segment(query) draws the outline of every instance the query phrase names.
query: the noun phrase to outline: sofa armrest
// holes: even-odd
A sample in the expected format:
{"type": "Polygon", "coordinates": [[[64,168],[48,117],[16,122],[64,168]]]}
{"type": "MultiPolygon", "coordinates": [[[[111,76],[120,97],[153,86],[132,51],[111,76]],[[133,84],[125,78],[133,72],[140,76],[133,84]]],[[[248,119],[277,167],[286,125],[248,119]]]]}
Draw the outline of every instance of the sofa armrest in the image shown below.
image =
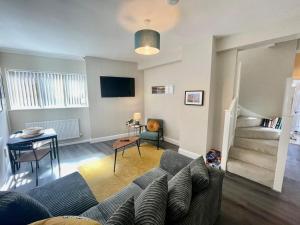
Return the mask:
{"type": "Polygon", "coordinates": [[[77,172],[71,174],[64,177],[58,179],[47,184],[30,190],[27,194],[34,198],[46,207],[47,207],[50,212],[53,216],[74,215],[79,215],[90,208],[98,204],[98,202],[85,181],[79,173],[77,172]]]}
{"type": "Polygon", "coordinates": [[[213,168],[208,166],[208,168],[210,179],[209,186],[205,189],[198,193],[194,193],[191,201],[189,210],[187,215],[178,221],[177,221],[171,225],[188,225],[211,224],[209,225],[216,224],[217,219],[220,214],[221,210],[222,190],[222,187],[224,175],[224,171],[213,168]]]}
{"type": "Polygon", "coordinates": [[[178,153],[172,150],[165,150],[165,151],[162,156],[160,162],[160,168],[168,172],[174,176],[177,173],[183,168],[189,164],[192,160],[192,159],[178,153]]]}
{"type": "Polygon", "coordinates": [[[210,217],[209,215],[210,220],[210,224],[215,224],[217,219],[221,213],[222,190],[223,186],[223,180],[225,175],[225,171],[216,168],[210,167],[208,167],[210,179],[209,189],[210,191],[210,195],[209,199],[210,199],[212,203],[211,203],[208,211],[210,212],[210,217]]]}

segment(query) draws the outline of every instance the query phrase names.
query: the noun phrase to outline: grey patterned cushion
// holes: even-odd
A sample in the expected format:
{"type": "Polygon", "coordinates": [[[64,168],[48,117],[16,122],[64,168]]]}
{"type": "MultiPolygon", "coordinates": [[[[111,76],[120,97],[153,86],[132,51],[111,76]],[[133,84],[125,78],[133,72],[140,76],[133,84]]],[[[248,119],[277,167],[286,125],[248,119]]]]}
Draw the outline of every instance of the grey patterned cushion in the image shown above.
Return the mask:
{"type": "Polygon", "coordinates": [[[96,220],[102,224],[105,224],[108,220],[119,207],[128,199],[133,196],[136,198],[139,196],[142,191],[142,189],[137,185],[133,183],[124,188],[119,192],[105,200],[101,202],[97,205],[89,209],[83,213],[82,212],[81,216],[96,220]]]}
{"type": "Polygon", "coordinates": [[[115,213],[110,217],[106,224],[107,225],[134,225],[135,214],[134,203],[134,197],[132,197],[129,199],[119,207],[115,213]]]}
{"type": "Polygon", "coordinates": [[[86,182],[78,172],[76,172],[39,187],[31,189],[27,194],[45,206],[50,212],[54,216],[75,215],[79,215],[87,210],[92,207],[98,204],[98,203],[86,182]]]}
{"type": "Polygon", "coordinates": [[[191,169],[192,180],[193,186],[193,191],[194,193],[198,193],[200,192],[207,187],[208,187],[209,183],[209,177],[208,170],[205,164],[205,162],[203,158],[203,156],[200,157],[192,161],[189,165],[191,169]]]}
{"type": "MultiPolygon", "coordinates": [[[[181,219],[177,221],[166,221],[166,225],[209,225],[216,224],[216,221],[220,214],[221,210],[222,188],[223,179],[224,175],[224,172],[220,170],[214,168],[208,167],[209,173],[210,178],[209,187],[202,191],[198,193],[193,193],[193,195],[190,206],[189,211],[187,215],[181,219]]],[[[234,223],[227,223],[231,225],[234,223]]]]}
{"type": "Polygon", "coordinates": [[[4,191],[6,192],[0,192],[0,212],[1,224],[14,225],[19,225],[28,224],[35,221],[45,219],[51,217],[51,215],[47,208],[29,196],[25,194],[16,192],[4,191]]]}
{"type": "Polygon", "coordinates": [[[188,165],[192,162],[192,159],[187,157],[172,150],[165,150],[162,156],[161,157],[160,164],[160,168],[166,171],[167,171],[174,176],[175,175],[183,168],[188,165]]]}
{"type": "Polygon", "coordinates": [[[150,170],[143,175],[134,180],[133,183],[137,184],[138,185],[143,189],[145,189],[148,185],[152,183],[154,179],[158,178],[164,175],[167,175],[167,179],[170,180],[173,176],[171,174],[164,170],[160,168],[154,168],[150,170]]]}
{"type": "Polygon", "coordinates": [[[192,196],[192,182],[191,171],[189,166],[188,166],[184,168],[172,178],[169,182],[168,200],[167,213],[167,220],[170,221],[175,221],[183,217],[188,213],[192,196]]]}
{"type": "Polygon", "coordinates": [[[135,223],[137,225],[163,225],[165,221],[167,203],[168,191],[167,176],[166,175],[154,180],[141,194],[137,199],[135,203],[135,214],[136,212],[135,223]]]}

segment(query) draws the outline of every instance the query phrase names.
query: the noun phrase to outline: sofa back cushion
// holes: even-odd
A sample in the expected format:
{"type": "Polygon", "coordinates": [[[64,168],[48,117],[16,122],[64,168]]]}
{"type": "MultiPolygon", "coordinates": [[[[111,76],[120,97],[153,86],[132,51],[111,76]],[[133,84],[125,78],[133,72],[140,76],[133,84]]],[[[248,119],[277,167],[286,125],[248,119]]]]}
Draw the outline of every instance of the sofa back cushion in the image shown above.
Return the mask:
{"type": "Polygon", "coordinates": [[[1,224],[18,225],[28,224],[35,221],[40,220],[51,217],[51,215],[47,208],[37,201],[29,196],[25,194],[21,193],[8,191],[3,191],[5,192],[0,192],[0,212],[1,224]]]}
{"type": "Polygon", "coordinates": [[[131,197],[120,206],[116,211],[109,219],[106,224],[107,225],[134,225],[135,214],[134,201],[134,197],[131,197]]]}
{"type": "Polygon", "coordinates": [[[203,156],[193,160],[189,165],[191,169],[192,180],[193,186],[193,192],[195,193],[199,193],[209,185],[209,176],[208,169],[203,158],[203,156]]]}
{"type": "Polygon", "coordinates": [[[168,172],[174,176],[175,175],[183,168],[188,165],[192,162],[192,159],[172,150],[165,150],[161,157],[160,164],[160,168],[168,172]]]}
{"type": "Polygon", "coordinates": [[[168,193],[168,189],[167,176],[166,175],[154,180],[140,195],[136,200],[135,205],[135,225],[164,225],[166,214],[167,203],[168,193]]]}
{"type": "Polygon", "coordinates": [[[184,168],[179,172],[169,181],[168,186],[168,197],[167,216],[167,220],[170,221],[176,221],[183,217],[188,213],[192,196],[192,180],[190,168],[189,166],[188,166],[184,168]]]}
{"type": "Polygon", "coordinates": [[[98,202],[84,179],[77,171],[73,173],[41,186],[34,188],[27,192],[27,194],[41,203],[50,211],[53,216],[79,215],[87,210],[92,207],[98,204],[98,202]]]}

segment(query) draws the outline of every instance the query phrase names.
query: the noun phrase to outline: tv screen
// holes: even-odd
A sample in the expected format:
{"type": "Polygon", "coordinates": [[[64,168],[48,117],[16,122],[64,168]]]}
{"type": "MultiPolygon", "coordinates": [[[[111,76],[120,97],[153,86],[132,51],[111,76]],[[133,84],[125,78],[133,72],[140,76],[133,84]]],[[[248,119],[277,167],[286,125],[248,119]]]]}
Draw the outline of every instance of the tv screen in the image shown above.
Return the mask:
{"type": "Polygon", "coordinates": [[[135,80],[134,78],[124,77],[101,76],[100,76],[101,96],[104,97],[134,97],[135,95],[135,80]]]}

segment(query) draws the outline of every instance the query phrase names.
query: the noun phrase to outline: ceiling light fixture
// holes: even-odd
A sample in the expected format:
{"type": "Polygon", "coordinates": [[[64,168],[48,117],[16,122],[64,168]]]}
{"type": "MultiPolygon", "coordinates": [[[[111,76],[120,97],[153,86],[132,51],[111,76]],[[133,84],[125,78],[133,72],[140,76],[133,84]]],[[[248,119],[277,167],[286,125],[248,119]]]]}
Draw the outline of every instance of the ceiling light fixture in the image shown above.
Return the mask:
{"type": "Polygon", "coordinates": [[[154,30],[148,29],[142,29],[144,30],[140,30],[135,33],[135,51],[137,54],[148,55],[153,55],[159,53],[160,49],[160,33],[154,30]]]}
{"type": "MultiPolygon", "coordinates": [[[[135,51],[137,54],[146,55],[154,55],[160,52],[160,33],[154,30],[148,29],[143,29],[138,31],[135,34],[135,51]]],[[[148,27],[150,26],[151,20],[149,19],[145,19],[144,22],[145,26],[148,27]]]]}

